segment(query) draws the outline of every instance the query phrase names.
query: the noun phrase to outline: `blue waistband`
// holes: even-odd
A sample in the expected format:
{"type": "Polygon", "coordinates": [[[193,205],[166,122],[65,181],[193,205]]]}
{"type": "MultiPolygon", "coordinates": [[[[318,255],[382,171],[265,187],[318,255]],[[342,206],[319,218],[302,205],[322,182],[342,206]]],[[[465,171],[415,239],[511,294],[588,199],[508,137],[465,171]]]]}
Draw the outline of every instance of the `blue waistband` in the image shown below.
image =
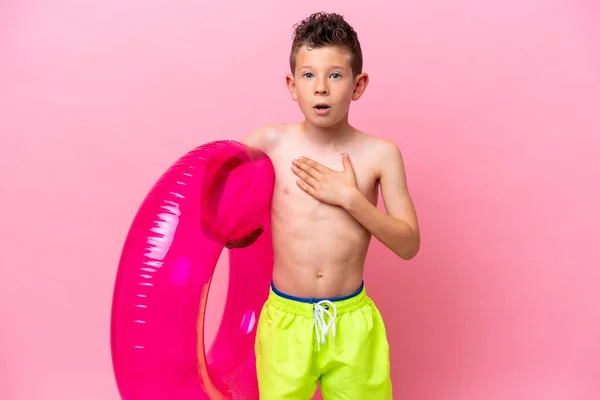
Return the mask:
{"type": "Polygon", "coordinates": [[[333,302],[345,300],[349,299],[356,296],[361,293],[364,287],[364,280],[358,289],[354,292],[348,295],[343,296],[339,297],[329,298],[306,298],[298,297],[286,294],[280,291],[275,287],[273,282],[271,282],[271,288],[275,294],[282,297],[287,299],[304,303],[315,303],[320,301],[327,300],[333,302]]]}

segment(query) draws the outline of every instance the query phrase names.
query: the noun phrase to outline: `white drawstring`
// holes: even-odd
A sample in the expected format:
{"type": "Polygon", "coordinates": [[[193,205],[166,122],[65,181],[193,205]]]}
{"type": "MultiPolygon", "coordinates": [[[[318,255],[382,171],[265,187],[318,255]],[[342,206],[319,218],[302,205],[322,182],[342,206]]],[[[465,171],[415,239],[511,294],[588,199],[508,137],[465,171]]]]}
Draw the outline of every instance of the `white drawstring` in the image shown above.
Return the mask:
{"type": "Polygon", "coordinates": [[[314,319],[315,323],[316,337],[318,344],[318,348],[320,351],[320,344],[325,344],[325,340],[331,327],[335,347],[336,328],[335,323],[337,312],[335,305],[330,300],[322,300],[315,304],[314,309],[314,319]],[[328,323],[325,320],[325,315],[328,315],[330,319],[328,323]],[[333,314],[329,311],[329,307],[333,310],[333,314]]]}

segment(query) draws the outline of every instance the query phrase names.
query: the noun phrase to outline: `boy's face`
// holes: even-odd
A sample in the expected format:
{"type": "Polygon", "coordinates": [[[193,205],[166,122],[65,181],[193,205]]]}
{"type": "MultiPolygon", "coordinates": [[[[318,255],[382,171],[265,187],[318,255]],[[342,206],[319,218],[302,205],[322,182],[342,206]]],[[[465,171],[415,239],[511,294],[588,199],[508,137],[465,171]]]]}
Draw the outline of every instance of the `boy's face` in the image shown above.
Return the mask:
{"type": "Polygon", "coordinates": [[[307,120],[319,127],[328,127],[336,124],[347,118],[350,105],[352,100],[358,100],[362,95],[368,83],[368,75],[363,73],[353,78],[350,52],[342,48],[331,46],[309,49],[305,45],[297,51],[295,73],[287,76],[287,84],[293,99],[298,102],[301,110],[307,120]]]}

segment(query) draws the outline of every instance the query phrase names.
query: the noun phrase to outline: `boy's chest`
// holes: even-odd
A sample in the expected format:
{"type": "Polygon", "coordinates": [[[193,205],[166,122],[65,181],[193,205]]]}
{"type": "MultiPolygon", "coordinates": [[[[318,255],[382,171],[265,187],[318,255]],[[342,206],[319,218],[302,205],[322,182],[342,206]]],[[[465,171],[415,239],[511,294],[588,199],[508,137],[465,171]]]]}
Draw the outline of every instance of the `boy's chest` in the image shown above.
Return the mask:
{"type": "MultiPolygon", "coordinates": [[[[344,170],[341,152],[327,151],[316,151],[297,144],[284,144],[269,155],[273,164],[276,175],[276,191],[281,191],[287,194],[300,193],[301,191],[297,186],[296,182],[298,178],[292,170],[292,161],[301,156],[307,157],[334,171],[341,172],[344,170]]],[[[377,182],[376,170],[373,162],[359,149],[354,149],[350,148],[342,150],[348,153],[350,157],[356,180],[358,189],[365,195],[371,197],[376,186],[377,182]]]]}

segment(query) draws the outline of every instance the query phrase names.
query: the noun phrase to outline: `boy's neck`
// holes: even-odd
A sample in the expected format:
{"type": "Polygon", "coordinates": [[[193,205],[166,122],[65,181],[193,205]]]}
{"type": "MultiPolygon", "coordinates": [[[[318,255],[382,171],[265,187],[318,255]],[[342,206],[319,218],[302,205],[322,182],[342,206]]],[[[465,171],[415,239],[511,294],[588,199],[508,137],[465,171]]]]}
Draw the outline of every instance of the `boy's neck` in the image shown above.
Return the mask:
{"type": "Polygon", "coordinates": [[[316,126],[305,120],[300,125],[302,134],[315,144],[323,146],[334,146],[343,144],[354,135],[354,128],[349,123],[347,119],[345,119],[338,124],[325,128],[316,126]]]}

